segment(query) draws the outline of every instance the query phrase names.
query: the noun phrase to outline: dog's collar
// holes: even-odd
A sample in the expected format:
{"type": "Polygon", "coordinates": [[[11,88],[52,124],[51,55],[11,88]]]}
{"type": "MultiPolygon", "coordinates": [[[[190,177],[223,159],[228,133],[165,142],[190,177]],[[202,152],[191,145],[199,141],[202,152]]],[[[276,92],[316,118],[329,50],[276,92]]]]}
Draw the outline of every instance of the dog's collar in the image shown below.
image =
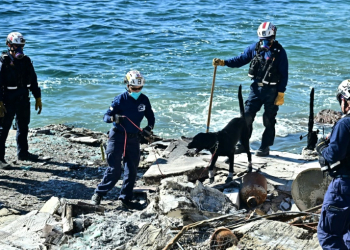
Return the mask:
{"type": "Polygon", "coordinates": [[[217,140],[212,147],[208,148],[211,149],[215,147],[215,151],[218,147],[219,143],[219,141],[217,140]]]}

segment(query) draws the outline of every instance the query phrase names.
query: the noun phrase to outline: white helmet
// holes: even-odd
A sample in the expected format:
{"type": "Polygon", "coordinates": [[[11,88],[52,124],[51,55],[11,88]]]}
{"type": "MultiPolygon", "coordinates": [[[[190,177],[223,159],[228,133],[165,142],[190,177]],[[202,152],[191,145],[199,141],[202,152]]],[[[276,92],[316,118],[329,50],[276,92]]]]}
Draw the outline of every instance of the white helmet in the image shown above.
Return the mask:
{"type": "Polygon", "coordinates": [[[18,32],[11,32],[7,37],[6,41],[6,45],[11,44],[9,45],[15,44],[15,45],[19,44],[21,45],[25,45],[25,41],[26,42],[22,34],[18,32]]]}
{"type": "Polygon", "coordinates": [[[336,96],[339,103],[340,104],[341,104],[341,100],[342,96],[346,101],[350,100],[350,79],[348,79],[343,81],[342,81],[340,85],[338,87],[337,92],[337,96],[336,96]]]}
{"type": "Polygon", "coordinates": [[[140,86],[140,87],[144,85],[145,81],[144,77],[143,76],[140,72],[136,70],[132,70],[127,73],[124,79],[124,83],[125,83],[131,86],[140,86]]]}
{"type": "Polygon", "coordinates": [[[265,22],[261,23],[257,31],[257,33],[260,39],[264,39],[269,37],[274,36],[276,35],[277,27],[275,26],[270,22],[265,22]]]}

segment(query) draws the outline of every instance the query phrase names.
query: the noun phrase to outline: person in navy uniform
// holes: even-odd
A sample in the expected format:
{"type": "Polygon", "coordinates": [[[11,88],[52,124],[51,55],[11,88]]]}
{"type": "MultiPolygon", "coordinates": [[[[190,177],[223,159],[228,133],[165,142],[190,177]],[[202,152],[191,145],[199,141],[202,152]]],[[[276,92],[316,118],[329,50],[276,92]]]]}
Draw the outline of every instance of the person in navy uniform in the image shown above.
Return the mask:
{"type": "Polygon", "coordinates": [[[318,225],[317,234],[322,249],[331,250],[350,249],[350,172],[350,79],[342,82],[339,86],[337,92],[337,99],[344,115],[333,127],[329,137],[325,139],[321,138],[315,147],[319,155],[319,161],[322,171],[327,172],[333,179],[329,185],[324,198],[320,218],[318,225]]]}
{"type": "MultiPolygon", "coordinates": [[[[286,89],[288,78],[288,61],[286,52],[276,38],[277,27],[270,22],[263,22],[259,27],[257,31],[260,42],[254,43],[246,48],[242,54],[231,59],[225,60],[213,58],[213,66],[226,66],[234,68],[241,67],[250,63],[248,75],[253,81],[250,87],[250,93],[248,98],[245,103],[245,116],[249,130],[249,139],[252,133],[253,127],[252,125],[257,113],[264,104],[263,124],[265,127],[262,137],[261,146],[255,153],[256,156],[269,156],[269,147],[273,145],[275,136],[275,130],[276,116],[280,105],[284,104],[284,93],[286,89]]],[[[245,152],[242,145],[238,144],[235,153],[245,152]]]]}
{"type": "Polygon", "coordinates": [[[34,161],[38,159],[38,156],[28,152],[28,142],[27,138],[28,134],[30,119],[30,101],[29,92],[30,90],[35,98],[35,110],[39,109],[38,114],[40,114],[42,109],[41,94],[41,90],[38,84],[36,74],[30,58],[23,53],[23,49],[26,41],[21,33],[17,32],[12,32],[7,36],[6,43],[10,50],[2,53],[0,60],[0,117],[1,121],[0,128],[0,168],[6,168],[10,166],[5,160],[5,143],[14,118],[16,122],[17,128],[16,141],[17,139],[17,154],[18,160],[29,160],[34,161]]]}
{"type": "Polygon", "coordinates": [[[99,205],[103,196],[115,186],[121,175],[121,159],[124,163],[124,178],[122,188],[121,187],[119,198],[127,208],[137,208],[138,203],[132,203],[133,189],[136,180],[137,170],[140,159],[140,123],[145,116],[149,124],[142,129],[141,136],[145,137],[149,137],[154,126],[155,122],[154,113],[147,95],[140,93],[146,81],[139,71],[134,70],[128,72],[125,77],[124,81],[127,85],[127,91],[115,97],[110,107],[105,114],[103,120],[107,123],[113,123],[113,127],[109,130],[109,137],[106,151],[108,166],[101,182],[97,187],[93,196],[90,202],[95,205],[99,205]]]}

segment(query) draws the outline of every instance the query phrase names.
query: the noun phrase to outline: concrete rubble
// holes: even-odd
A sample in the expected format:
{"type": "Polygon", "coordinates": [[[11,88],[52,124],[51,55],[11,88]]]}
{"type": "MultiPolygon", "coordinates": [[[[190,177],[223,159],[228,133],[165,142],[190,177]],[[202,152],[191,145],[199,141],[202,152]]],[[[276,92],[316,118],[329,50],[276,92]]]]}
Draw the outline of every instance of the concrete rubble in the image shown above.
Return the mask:
{"type": "MultiPolygon", "coordinates": [[[[89,201],[107,166],[106,162],[102,160],[100,144],[106,142],[108,135],[81,128],[76,128],[63,125],[50,125],[41,128],[31,129],[29,137],[30,152],[40,154],[40,160],[36,162],[17,161],[16,156],[15,132],[11,131],[7,143],[6,160],[14,166],[7,170],[0,170],[0,183],[2,191],[0,195],[0,249],[54,249],[71,250],[75,249],[106,250],[206,249],[320,249],[316,236],[317,216],[301,212],[292,195],[292,183],[303,170],[318,168],[318,162],[300,155],[283,152],[272,151],[270,156],[264,158],[252,156],[253,172],[262,175],[266,181],[264,201],[259,206],[249,207],[240,196],[240,191],[247,164],[246,154],[235,155],[235,174],[233,182],[224,183],[228,172],[228,165],[225,157],[219,157],[215,171],[215,183],[209,184],[207,168],[211,158],[210,152],[203,151],[196,155],[193,150],[187,149],[188,138],[173,140],[163,140],[159,138],[152,144],[143,143],[141,160],[134,192],[134,199],[146,207],[140,211],[126,209],[116,198],[123,180],[118,182],[115,188],[105,197],[100,206],[91,206],[89,201]],[[225,237],[214,239],[219,228],[223,234],[234,233],[224,242],[225,237]],[[226,241],[233,237],[239,241],[234,243],[226,241]]],[[[304,210],[319,205],[322,201],[308,202],[304,210]]],[[[300,200],[309,199],[303,196],[300,200]]],[[[294,192],[298,193],[297,187],[294,192]]]]}

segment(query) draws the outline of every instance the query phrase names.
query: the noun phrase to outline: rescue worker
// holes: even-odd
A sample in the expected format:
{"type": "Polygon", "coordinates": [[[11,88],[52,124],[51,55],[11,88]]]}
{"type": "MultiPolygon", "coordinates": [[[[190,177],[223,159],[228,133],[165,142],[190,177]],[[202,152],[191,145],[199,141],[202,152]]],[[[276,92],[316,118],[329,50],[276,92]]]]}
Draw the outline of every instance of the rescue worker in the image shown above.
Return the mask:
{"type": "Polygon", "coordinates": [[[328,139],[320,139],[316,146],[316,150],[319,155],[319,162],[321,166],[321,170],[328,173],[333,178],[325,194],[320,218],[317,231],[319,242],[322,248],[327,250],[346,249],[350,249],[350,238],[349,234],[350,218],[350,79],[342,82],[339,86],[337,92],[337,99],[344,115],[334,126],[328,139]]]}
{"type": "Polygon", "coordinates": [[[0,132],[0,168],[6,168],[10,166],[5,160],[5,143],[14,118],[16,122],[17,128],[16,141],[17,139],[17,154],[18,160],[29,160],[34,161],[38,159],[38,156],[28,152],[28,142],[27,138],[30,120],[30,102],[29,91],[31,91],[35,99],[35,110],[38,110],[38,114],[40,114],[42,109],[41,94],[41,90],[37,81],[37,76],[30,58],[24,54],[23,50],[26,41],[21,33],[17,32],[11,32],[7,37],[6,44],[9,48],[8,51],[2,53],[0,60],[0,117],[1,121],[0,132]]]}
{"type": "MultiPolygon", "coordinates": [[[[279,106],[284,103],[284,93],[286,89],[288,78],[288,61],[286,52],[282,46],[276,40],[277,27],[270,22],[263,22],[258,28],[257,33],[260,41],[252,44],[245,49],[243,53],[233,58],[226,60],[215,58],[213,60],[213,66],[226,66],[234,68],[238,68],[250,63],[248,75],[253,81],[250,87],[250,93],[248,98],[245,103],[245,116],[249,130],[249,139],[251,136],[253,128],[252,124],[258,111],[264,105],[263,123],[265,127],[262,137],[261,146],[254,154],[258,156],[269,156],[269,146],[273,145],[275,136],[275,129],[276,117],[279,106]]],[[[236,148],[236,153],[244,152],[243,146],[239,143],[236,148]]]]}
{"type": "Polygon", "coordinates": [[[121,160],[123,160],[124,166],[124,175],[123,184],[121,188],[119,198],[127,208],[136,209],[140,208],[140,204],[132,202],[133,188],[136,180],[137,170],[140,159],[140,123],[145,116],[149,124],[142,130],[141,136],[149,137],[154,126],[155,122],[154,113],[147,95],[140,93],[146,81],[139,71],[134,70],[128,72],[125,77],[124,81],[127,85],[127,91],[115,97],[110,107],[105,114],[103,120],[107,123],[113,123],[113,127],[109,130],[109,137],[106,152],[108,167],[105,172],[102,180],[95,190],[95,192],[90,202],[95,205],[99,205],[103,197],[115,186],[121,175],[121,160]]]}

